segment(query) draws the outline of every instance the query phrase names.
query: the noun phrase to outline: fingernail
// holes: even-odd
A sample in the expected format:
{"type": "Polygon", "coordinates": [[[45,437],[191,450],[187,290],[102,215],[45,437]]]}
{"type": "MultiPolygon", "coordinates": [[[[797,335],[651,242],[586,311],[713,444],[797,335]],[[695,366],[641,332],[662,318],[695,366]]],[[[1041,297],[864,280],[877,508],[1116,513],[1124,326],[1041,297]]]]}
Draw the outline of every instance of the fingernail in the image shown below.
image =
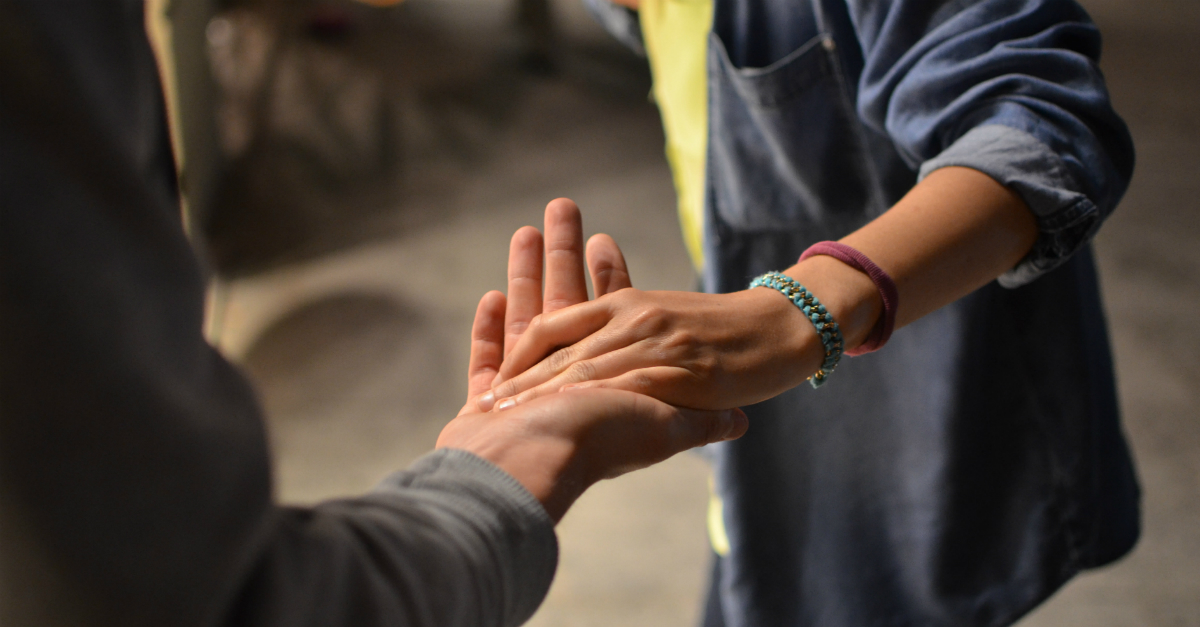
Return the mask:
{"type": "Polygon", "coordinates": [[[496,411],[503,411],[508,409],[516,405],[515,399],[510,398],[500,401],[496,406],[496,411]]]}
{"type": "Polygon", "coordinates": [[[723,438],[724,441],[737,439],[744,435],[748,426],[748,418],[740,408],[735,408],[728,411],[726,415],[726,419],[728,423],[728,428],[723,438]]]}
{"type": "Polygon", "coordinates": [[[477,405],[481,411],[490,411],[495,403],[495,395],[494,391],[488,391],[481,395],[477,400],[477,405]]]}

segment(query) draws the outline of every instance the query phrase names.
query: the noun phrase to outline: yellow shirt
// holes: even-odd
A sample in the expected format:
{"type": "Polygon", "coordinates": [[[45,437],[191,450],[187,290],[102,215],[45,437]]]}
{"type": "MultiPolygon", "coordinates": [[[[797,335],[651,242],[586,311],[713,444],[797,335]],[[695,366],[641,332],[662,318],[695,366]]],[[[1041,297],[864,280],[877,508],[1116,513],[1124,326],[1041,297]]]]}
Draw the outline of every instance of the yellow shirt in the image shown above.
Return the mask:
{"type": "MultiPolygon", "coordinates": [[[[660,110],[666,138],[666,155],[672,171],[678,199],[678,210],[686,246],[697,271],[702,270],[704,259],[702,245],[706,154],[708,129],[707,104],[707,43],[712,22],[713,0],[641,0],[638,12],[644,41],[653,77],[653,94],[660,110]]],[[[730,548],[723,518],[723,504],[711,486],[707,523],[712,548],[719,555],[727,555],[730,548]]]]}
{"type": "Polygon", "coordinates": [[[644,41],[653,77],[653,96],[659,107],[666,137],[666,156],[671,167],[678,199],[678,210],[685,243],[697,271],[703,268],[703,221],[707,132],[707,78],[706,74],[707,42],[712,22],[713,0],[641,0],[638,12],[644,41]]]}

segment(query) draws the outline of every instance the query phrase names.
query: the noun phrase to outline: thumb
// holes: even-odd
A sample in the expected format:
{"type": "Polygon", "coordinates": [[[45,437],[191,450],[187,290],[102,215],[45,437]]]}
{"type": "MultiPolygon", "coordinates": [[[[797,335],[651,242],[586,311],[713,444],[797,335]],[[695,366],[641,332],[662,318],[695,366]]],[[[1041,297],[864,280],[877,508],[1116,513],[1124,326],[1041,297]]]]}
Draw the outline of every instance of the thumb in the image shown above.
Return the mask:
{"type": "Polygon", "coordinates": [[[676,408],[676,436],[679,451],[717,442],[734,440],[743,436],[749,428],[748,416],[738,408],[717,411],[676,408]]]}
{"type": "Polygon", "coordinates": [[[585,253],[587,266],[592,279],[595,298],[632,286],[626,262],[619,247],[611,237],[605,234],[598,234],[593,236],[588,240],[585,253]]]}

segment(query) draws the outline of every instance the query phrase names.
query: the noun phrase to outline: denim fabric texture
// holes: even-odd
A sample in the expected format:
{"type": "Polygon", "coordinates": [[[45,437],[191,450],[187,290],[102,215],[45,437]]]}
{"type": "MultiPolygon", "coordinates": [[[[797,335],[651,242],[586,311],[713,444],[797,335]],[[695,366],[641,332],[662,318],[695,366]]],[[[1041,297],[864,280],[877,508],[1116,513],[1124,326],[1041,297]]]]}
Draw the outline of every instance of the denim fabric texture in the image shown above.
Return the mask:
{"type": "Polygon", "coordinates": [[[1100,34],[1081,7],[1069,0],[716,0],[709,52],[709,147],[707,171],[704,286],[710,292],[740,291],[757,275],[789,266],[814,242],[841,238],[883,213],[928,172],[947,165],[976,168],[1017,192],[1036,215],[1041,235],[1028,257],[999,280],[901,330],[878,352],[845,360],[820,391],[803,386],[747,409],[752,427],[743,439],[709,447],[732,550],[716,560],[704,624],[734,627],[919,625],[991,626],[1012,624],[1079,571],[1111,562],[1130,550],[1139,534],[1139,489],[1120,425],[1106,325],[1089,241],[1125,191],[1134,163],[1128,130],[1112,109],[1098,65],[1100,34]]]}

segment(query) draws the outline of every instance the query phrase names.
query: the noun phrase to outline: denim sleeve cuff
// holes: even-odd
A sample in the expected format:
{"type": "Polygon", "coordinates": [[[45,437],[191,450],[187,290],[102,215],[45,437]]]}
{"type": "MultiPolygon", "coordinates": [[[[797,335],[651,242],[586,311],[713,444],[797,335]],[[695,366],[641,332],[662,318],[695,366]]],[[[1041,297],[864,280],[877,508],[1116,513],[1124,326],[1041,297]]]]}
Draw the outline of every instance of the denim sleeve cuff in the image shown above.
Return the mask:
{"type": "Polygon", "coordinates": [[[583,0],[583,3],[589,11],[609,33],[641,57],[646,55],[641,33],[640,21],[636,12],[628,8],[616,4],[608,0],[583,0]]]}
{"type": "Polygon", "coordinates": [[[920,171],[920,180],[936,169],[953,166],[968,167],[984,173],[1017,193],[1035,215],[1039,230],[1039,238],[1025,258],[1015,267],[999,277],[998,281],[1003,287],[1014,288],[1026,284],[1061,264],[1091,240],[1102,221],[1101,213],[1093,202],[1085,195],[1058,155],[1031,134],[1004,125],[983,125],[971,130],[936,157],[922,164],[920,171]]]}

